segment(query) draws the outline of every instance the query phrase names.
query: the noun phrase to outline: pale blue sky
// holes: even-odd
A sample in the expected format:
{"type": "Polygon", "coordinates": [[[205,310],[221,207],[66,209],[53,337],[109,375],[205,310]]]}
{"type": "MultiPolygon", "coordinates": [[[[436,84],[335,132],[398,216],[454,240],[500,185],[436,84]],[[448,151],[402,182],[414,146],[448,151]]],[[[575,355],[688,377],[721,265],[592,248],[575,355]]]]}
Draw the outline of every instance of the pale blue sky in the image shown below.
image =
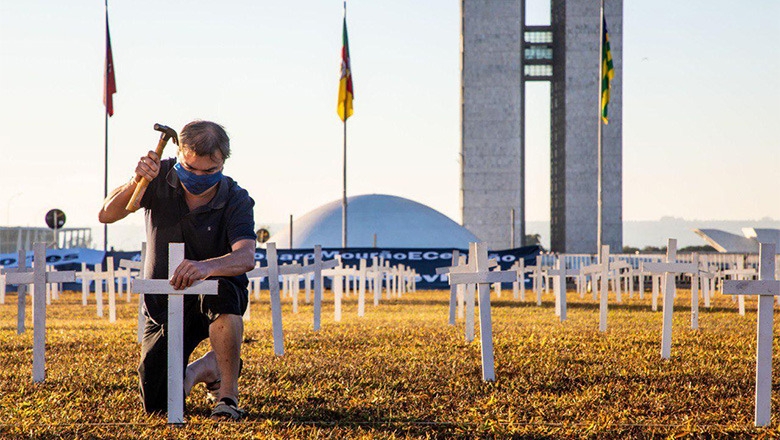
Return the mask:
{"type": "MultiPolygon", "coordinates": [[[[254,195],[257,224],[281,223],[341,196],[342,125],[334,112],[340,61],[342,1],[315,0],[292,2],[240,1],[116,1],[109,4],[118,93],[114,96],[115,116],[110,119],[109,187],[128,180],[139,156],[156,145],[155,121],[178,129],[195,117],[223,123],[232,137],[233,154],[225,170],[254,195]]],[[[649,220],[667,216],[701,219],[780,218],[776,183],[780,161],[780,48],[780,3],[774,0],[730,1],[624,0],[624,220],[649,220]]],[[[104,59],[104,14],[101,1],[0,0],[0,151],[5,159],[0,170],[0,224],[42,226],[44,213],[53,206],[65,210],[70,227],[94,226],[96,242],[103,242],[96,216],[103,194],[103,131],[102,74],[104,59]]],[[[354,117],[349,119],[349,194],[388,193],[423,202],[460,222],[458,199],[460,2],[439,0],[382,2],[354,0],[349,3],[349,29],[356,96],[354,117]]],[[[535,83],[528,88],[527,219],[549,220],[549,86],[535,83]]],[[[548,21],[548,2],[529,0],[529,23],[548,21]]],[[[124,220],[126,225],[141,225],[141,213],[124,220]]]]}

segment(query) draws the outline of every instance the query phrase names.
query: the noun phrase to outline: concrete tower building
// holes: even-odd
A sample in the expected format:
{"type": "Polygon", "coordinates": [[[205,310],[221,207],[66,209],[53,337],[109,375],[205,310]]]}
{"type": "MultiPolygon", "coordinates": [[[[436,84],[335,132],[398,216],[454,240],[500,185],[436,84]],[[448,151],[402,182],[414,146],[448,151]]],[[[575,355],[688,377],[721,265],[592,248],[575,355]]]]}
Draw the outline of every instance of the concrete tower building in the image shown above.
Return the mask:
{"type": "MultiPolygon", "coordinates": [[[[461,204],[463,225],[495,249],[520,245],[525,234],[525,132],[525,82],[530,81],[551,81],[551,246],[553,251],[573,253],[597,251],[597,169],[600,24],[600,3],[593,0],[551,0],[551,26],[525,25],[525,0],[462,0],[462,95],[461,204]]],[[[605,0],[605,12],[615,73],[609,104],[609,124],[602,128],[603,156],[603,242],[615,249],[622,249],[622,0],[605,0]]]]}

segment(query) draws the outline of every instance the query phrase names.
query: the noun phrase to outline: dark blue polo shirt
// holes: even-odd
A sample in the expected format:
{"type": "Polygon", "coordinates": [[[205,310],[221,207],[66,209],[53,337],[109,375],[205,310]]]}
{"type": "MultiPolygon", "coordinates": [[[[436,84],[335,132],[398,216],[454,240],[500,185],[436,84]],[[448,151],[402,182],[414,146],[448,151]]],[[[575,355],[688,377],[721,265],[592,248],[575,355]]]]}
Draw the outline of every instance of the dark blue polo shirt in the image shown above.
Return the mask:
{"type": "MultiPolygon", "coordinates": [[[[184,197],[184,190],[173,167],[177,159],[162,160],[159,174],[149,185],[141,201],[141,206],[145,208],[147,243],[145,272],[150,279],[168,279],[168,243],[185,243],[185,259],[199,261],[222,256],[231,252],[233,244],[242,239],[256,239],[253,216],[254,201],[245,190],[229,177],[224,176],[218,184],[216,195],[205,205],[190,212],[184,197]]],[[[167,299],[165,295],[145,295],[147,310],[151,318],[158,322],[165,322],[167,311],[167,299]]],[[[239,276],[222,278],[233,283],[243,291],[247,291],[248,279],[244,274],[239,276]]]]}

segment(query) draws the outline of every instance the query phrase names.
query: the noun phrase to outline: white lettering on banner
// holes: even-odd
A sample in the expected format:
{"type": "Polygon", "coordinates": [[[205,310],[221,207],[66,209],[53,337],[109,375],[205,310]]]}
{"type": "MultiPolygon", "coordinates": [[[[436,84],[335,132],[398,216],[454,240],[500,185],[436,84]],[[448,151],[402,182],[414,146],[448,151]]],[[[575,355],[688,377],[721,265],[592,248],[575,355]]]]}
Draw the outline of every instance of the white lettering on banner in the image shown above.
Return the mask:
{"type": "Polygon", "coordinates": [[[446,252],[445,253],[439,254],[439,259],[450,260],[452,257],[452,253],[446,252]]]}
{"type": "MultiPolygon", "coordinates": [[[[81,248],[71,248],[67,249],[46,249],[46,264],[57,265],[69,264],[83,262],[93,265],[102,261],[105,255],[104,251],[99,251],[91,249],[81,248]]],[[[18,254],[0,254],[0,265],[10,268],[13,267],[18,267],[18,254]]],[[[32,254],[31,250],[26,256],[26,264],[31,267],[33,259],[32,254]]]]}
{"type": "Polygon", "coordinates": [[[341,254],[342,260],[350,260],[354,259],[354,254],[350,253],[343,253],[345,254],[341,254]]]}
{"type": "Polygon", "coordinates": [[[414,251],[409,253],[409,260],[421,260],[421,252],[417,251],[414,251]]]}
{"type": "Polygon", "coordinates": [[[426,260],[435,260],[439,258],[437,253],[435,252],[425,252],[422,257],[426,260]]]}
{"type": "Polygon", "coordinates": [[[503,255],[505,256],[501,257],[501,261],[508,262],[514,262],[516,259],[514,255],[503,255]]]}
{"type": "Polygon", "coordinates": [[[324,250],[322,251],[323,257],[323,259],[331,259],[335,258],[335,256],[339,254],[338,251],[330,251],[324,250]]]}
{"type": "Polygon", "coordinates": [[[293,255],[289,254],[280,254],[278,258],[279,261],[293,261],[293,255]]]}
{"type": "Polygon", "coordinates": [[[401,253],[397,253],[392,255],[393,259],[398,260],[406,260],[407,256],[407,254],[401,253]]]}

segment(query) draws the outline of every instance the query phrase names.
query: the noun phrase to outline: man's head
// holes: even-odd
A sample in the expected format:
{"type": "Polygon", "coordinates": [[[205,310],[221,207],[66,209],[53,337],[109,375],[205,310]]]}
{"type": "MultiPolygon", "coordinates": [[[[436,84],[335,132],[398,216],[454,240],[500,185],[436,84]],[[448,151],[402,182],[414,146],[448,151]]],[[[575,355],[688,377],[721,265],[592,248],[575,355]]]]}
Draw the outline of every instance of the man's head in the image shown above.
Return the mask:
{"type": "Polygon", "coordinates": [[[179,146],[180,150],[190,150],[198,156],[210,156],[214,161],[224,162],[230,155],[230,139],[222,126],[213,122],[197,120],[189,123],[183,128],[179,134],[179,146]]]}
{"type": "Polygon", "coordinates": [[[186,125],[179,135],[179,143],[178,158],[175,169],[184,188],[192,194],[199,195],[214,187],[221,180],[224,161],[230,156],[229,138],[223,127],[215,123],[207,121],[195,121],[186,125]]]}

